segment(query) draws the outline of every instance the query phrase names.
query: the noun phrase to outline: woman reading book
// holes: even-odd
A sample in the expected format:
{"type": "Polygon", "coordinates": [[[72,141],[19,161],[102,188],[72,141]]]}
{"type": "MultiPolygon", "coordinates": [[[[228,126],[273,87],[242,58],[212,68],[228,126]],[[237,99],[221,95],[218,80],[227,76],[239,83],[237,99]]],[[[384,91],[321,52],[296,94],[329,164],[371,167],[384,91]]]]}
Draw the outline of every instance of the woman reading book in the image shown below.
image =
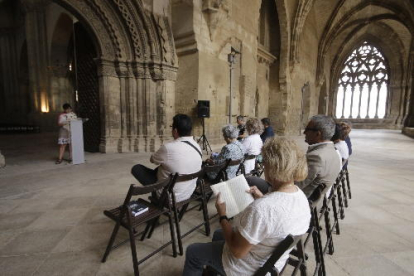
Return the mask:
{"type": "MultiPolygon", "coordinates": [[[[255,186],[246,191],[252,194],[255,199],[250,205],[235,217],[231,224],[226,215],[226,204],[220,201],[220,193],[217,198],[216,206],[220,219],[221,228],[214,233],[213,241],[209,243],[198,243],[188,246],[186,253],[186,258],[183,275],[202,275],[203,266],[209,266],[223,275],[253,275],[259,267],[263,265],[271,255],[275,247],[288,235],[302,235],[308,230],[310,219],[310,211],[307,198],[301,190],[295,186],[294,181],[300,181],[306,178],[307,174],[306,158],[295,142],[284,137],[269,138],[262,150],[265,177],[268,182],[272,184],[272,191],[264,196],[255,186]]],[[[276,263],[276,268],[280,273],[288,258],[290,252],[286,252],[276,263]]]]}

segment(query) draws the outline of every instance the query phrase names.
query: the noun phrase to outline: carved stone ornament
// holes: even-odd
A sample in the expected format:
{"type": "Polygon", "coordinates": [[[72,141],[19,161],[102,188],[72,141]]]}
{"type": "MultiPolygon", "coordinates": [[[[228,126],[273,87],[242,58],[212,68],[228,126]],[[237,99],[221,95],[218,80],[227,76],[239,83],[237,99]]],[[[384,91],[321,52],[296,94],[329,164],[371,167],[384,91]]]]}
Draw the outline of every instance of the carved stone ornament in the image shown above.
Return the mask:
{"type": "Polygon", "coordinates": [[[276,57],[269,52],[264,49],[263,46],[259,45],[258,44],[257,55],[257,59],[259,63],[264,63],[268,65],[269,66],[278,58],[276,57]]]}
{"type": "Polygon", "coordinates": [[[103,59],[98,59],[97,62],[98,76],[103,76],[118,77],[118,75],[116,71],[116,66],[114,61],[107,60],[103,59]]]}
{"type": "Polygon", "coordinates": [[[221,24],[225,22],[229,16],[231,6],[229,5],[228,0],[203,0],[203,13],[206,19],[209,29],[210,35],[210,39],[213,40],[215,35],[221,24]]]}

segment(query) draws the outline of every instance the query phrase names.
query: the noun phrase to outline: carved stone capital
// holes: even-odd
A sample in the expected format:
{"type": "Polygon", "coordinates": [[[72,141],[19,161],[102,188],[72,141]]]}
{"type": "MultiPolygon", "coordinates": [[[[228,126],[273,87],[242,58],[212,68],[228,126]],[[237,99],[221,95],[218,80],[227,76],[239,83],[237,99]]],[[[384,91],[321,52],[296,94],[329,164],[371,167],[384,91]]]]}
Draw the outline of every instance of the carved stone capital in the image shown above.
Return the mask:
{"type": "Polygon", "coordinates": [[[116,71],[116,66],[115,61],[108,60],[104,59],[96,59],[96,61],[98,72],[98,76],[105,76],[118,77],[118,75],[116,71]]]}
{"type": "Polygon", "coordinates": [[[213,40],[216,32],[220,27],[222,23],[226,21],[229,16],[231,5],[229,5],[228,0],[204,0],[203,3],[203,12],[207,22],[209,28],[210,34],[210,39],[213,40]]]}
{"type": "Polygon", "coordinates": [[[117,61],[116,64],[116,71],[119,77],[124,77],[122,78],[130,77],[134,77],[134,74],[132,69],[130,63],[129,63],[125,61],[117,61]]]}
{"type": "Polygon", "coordinates": [[[263,46],[259,44],[258,46],[257,53],[257,59],[259,63],[264,63],[268,65],[269,67],[276,59],[277,61],[277,57],[273,55],[269,52],[266,50],[265,50],[263,46]]]}

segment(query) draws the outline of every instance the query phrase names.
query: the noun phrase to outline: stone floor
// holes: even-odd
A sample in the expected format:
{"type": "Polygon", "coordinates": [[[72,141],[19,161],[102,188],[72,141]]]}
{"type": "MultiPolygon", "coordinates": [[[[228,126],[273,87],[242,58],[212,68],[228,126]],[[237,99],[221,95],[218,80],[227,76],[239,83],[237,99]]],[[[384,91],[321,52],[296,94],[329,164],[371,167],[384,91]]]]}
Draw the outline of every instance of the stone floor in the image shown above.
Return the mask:
{"type": "MultiPolygon", "coordinates": [[[[139,162],[148,163],[149,154],[86,154],[87,163],[82,165],[54,164],[57,149],[54,135],[30,134],[31,135],[0,136],[0,149],[6,158],[7,166],[0,171],[0,275],[133,275],[131,256],[128,243],[111,252],[106,263],[99,262],[114,224],[102,214],[102,210],[120,205],[130,184],[135,182],[129,171],[132,165],[139,162]]],[[[349,166],[353,196],[344,221],[340,221],[341,235],[334,236],[335,254],[326,258],[328,275],[414,275],[414,141],[396,131],[376,130],[354,130],[351,134],[354,147],[354,154],[349,166]]],[[[141,275],[181,275],[184,257],[172,258],[171,247],[167,247],[164,251],[140,265],[141,275]]],[[[167,224],[157,228],[153,238],[142,243],[138,242],[139,257],[170,238],[167,224]]],[[[184,239],[185,246],[191,243],[209,241],[201,229],[184,239]]],[[[201,214],[194,211],[183,217],[183,227],[187,228],[201,220],[201,214]]],[[[294,137],[305,148],[303,137],[294,137]]],[[[127,237],[126,232],[122,230],[119,240],[127,237]]],[[[213,230],[219,226],[215,219],[212,223],[213,230]]],[[[214,213],[212,200],[209,205],[210,213],[214,213]]]]}

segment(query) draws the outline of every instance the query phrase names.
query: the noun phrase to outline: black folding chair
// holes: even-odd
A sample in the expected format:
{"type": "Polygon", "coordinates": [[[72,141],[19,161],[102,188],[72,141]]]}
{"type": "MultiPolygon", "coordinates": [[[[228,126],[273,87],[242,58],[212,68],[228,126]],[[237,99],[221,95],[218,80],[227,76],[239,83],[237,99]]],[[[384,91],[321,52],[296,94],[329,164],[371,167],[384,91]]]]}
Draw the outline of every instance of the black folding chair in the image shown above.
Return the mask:
{"type": "Polygon", "coordinates": [[[302,238],[303,235],[296,236],[288,235],[282,242],[278,244],[272,254],[263,266],[258,269],[254,275],[255,276],[265,276],[268,272],[272,276],[277,276],[282,274],[287,264],[296,267],[291,275],[296,275],[297,271],[300,269],[302,276],[306,276],[306,265],[305,254],[303,249],[302,238]],[[296,247],[296,253],[297,257],[294,259],[290,257],[288,261],[281,272],[279,273],[274,266],[276,263],[285,252],[292,249],[292,248],[296,247]]]}
{"type": "Polygon", "coordinates": [[[241,168],[241,173],[245,175],[246,177],[251,176],[259,176],[259,177],[261,176],[257,174],[259,173],[255,170],[257,166],[257,160],[256,162],[257,155],[253,155],[245,154],[243,162],[241,168]],[[246,173],[245,164],[246,161],[249,161],[254,159],[255,161],[255,165],[253,170],[248,173],[246,173]]]}
{"type": "Polygon", "coordinates": [[[194,231],[200,227],[204,225],[206,237],[210,235],[210,225],[208,212],[207,205],[207,197],[204,189],[205,187],[203,181],[204,170],[199,170],[201,171],[191,174],[179,174],[175,181],[177,183],[197,179],[196,189],[192,195],[189,199],[178,202],[176,202],[176,198],[174,193],[172,189],[173,185],[170,186],[169,191],[172,198],[172,207],[175,219],[179,250],[179,254],[183,255],[182,237],[183,238],[194,231]],[[199,206],[199,205],[203,212],[203,222],[195,226],[182,235],[181,233],[180,222],[185,212],[193,209],[199,206]],[[196,205],[189,209],[188,209],[190,202],[200,202],[201,200],[201,204],[196,204],[196,205]]]}
{"type": "Polygon", "coordinates": [[[310,225],[307,236],[304,241],[304,247],[306,248],[308,243],[312,237],[314,247],[315,259],[316,264],[315,269],[313,275],[326,276],[326,271],[325,266],[324,257],[321,234],[320,219],[320,211],[318,207],[324,198],[326,193],[330,188],[322,183],[311,195],[308,199],[311,211],[311,220],[310,225]]]}
{"type": "Polygon", "coordinates": [[[174,229],[172,205],[169,199],[168,192],[169,188],[174,182],[177,176],[175,175],[161,182],[146,186],[139,186],[131,185],[123,204],[116,208],[104,211],[105,215],[116,222],[115,226],[113,230],[105,252],[101,262],[105,262],[111,250],[127,242],[128,239],[113,247],[114,242],[120,226],[121,226],[128,230],[132,256],[134,272],[135,276],[139,275],[138,265],[154,255],[172,243],[173,256],[177,257],[175,233],[174,229]],[[140,233],[135,233],[135,229],[140,225],[146,223],[149,225],[158,219],[162,215],[167,215],[169,220],[171,240],[154,251],[145,257],[138,261],[136,252],[135,237],[140,233]],[[130,207],[131,198],[134,196],[142,195],[157,191],[157,190],[162,189],[162,191],[157,204],[152,203],[140,198],[136,201],[148,207],[149,210],[135,217],[132,213],[130,207]]]}

